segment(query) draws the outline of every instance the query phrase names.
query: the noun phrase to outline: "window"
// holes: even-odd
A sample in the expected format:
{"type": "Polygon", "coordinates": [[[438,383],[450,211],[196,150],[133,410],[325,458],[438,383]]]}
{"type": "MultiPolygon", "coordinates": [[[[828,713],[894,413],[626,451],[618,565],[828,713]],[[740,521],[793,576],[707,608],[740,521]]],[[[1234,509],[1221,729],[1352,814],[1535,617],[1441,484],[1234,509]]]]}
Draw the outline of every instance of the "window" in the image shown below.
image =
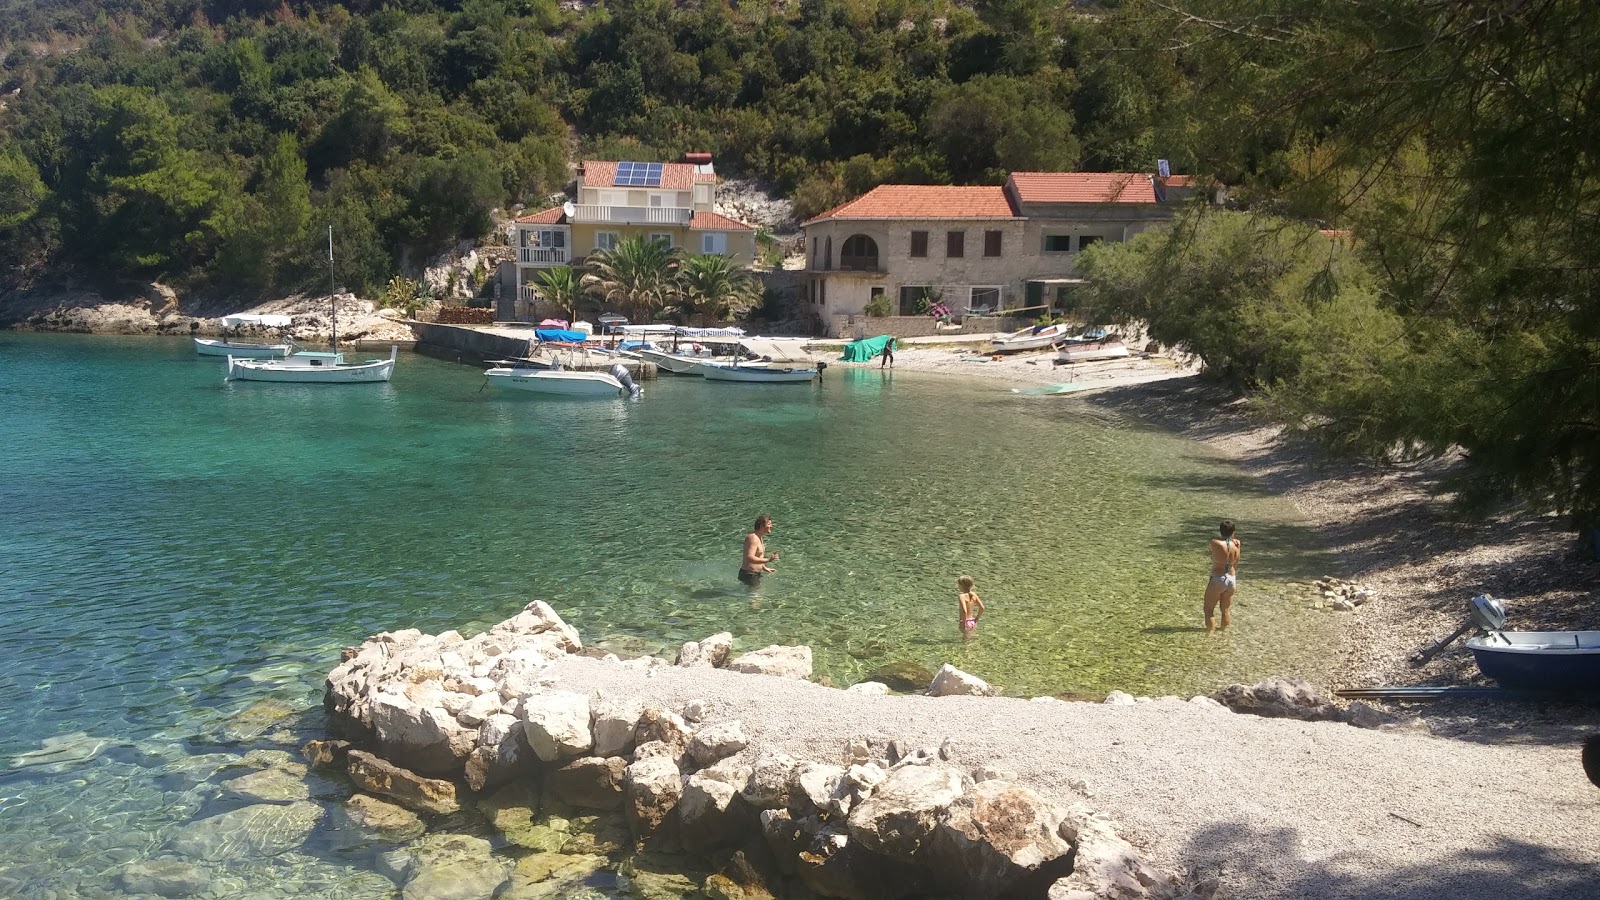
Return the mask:
{"type": "Polygon", "coordinates": [[[964,239],[965,235],[964,231],[951,231],[947,233],[947,250],[946,254],[948,258],[959,258],[964,256],[964,239]]]}
{"type": "Polygon", "coordinates": [[[527,230],[519,229],[519,239],[521,247],[530,247],[535,245],[530,241],[533,233],[527,230]]]}
{"type": "Polygon", "coordinates": [[[811,260],[810,267],[815,270],[819,268],[818,261],[818,251],[819,239],[813,236],[811,244],[811,260]]]}
{"type": "Polygon", "coordinates": [[[545,230],[539,232],[536,246],[544,248],[561,248],[565,247],[565,232],[560,230],[545,230]]]}
{"type": "Polygon", "coordinates": [[[867,236],[857,234],[846,239],[841,249],[840,268],[844,270],[873,271],[878,270],[878,249],[874,240],[867,236]]]}
{"type": "Polygon", "coordinates": [[[1002,255],[1002,246],[1003,232],[996,230],[987,230],[984,234],[984,257],[998,257],[1002,255]]]}
{"type": "Polygon", "coordinates": [[[1101,235],[1083,235],[1079,237],[1079,251],[1086,249],[1093,244],[1101,241],[1105,238],[1101,235]]]}
{"type": "Polygon", "coordinates": [[[651,193],[649,201],[651,207],[658,208],[663,206],[663,195],[651,193]]]}
{"type": "Polygon", "coordinates": [[[617,232],[602,231],[596,233],[595,244],[595,250],[607,251],[614,250],[618,244],[619,236],[617,232]]]}
{"type": "Polygon", "coordinates": [[[909,255],[914,258],[925,258],[928,254],[928,231],[912,231],[910,234],[910,250],[909,255]]]}
{"type": "Polygon", "coordinates": [[[1071,242],[1072,238],[1071,235],[1059,234],[1046,234],[1044,237],[1044,243],[1043,248],[1044,252],[1070,252],[1072,249],[1071,242]]]}
{"type": "Polygon", "coordinates": [[[998,310],[1001,297],[1001,289],[997,287],[975,287],[971,288],[970,298],[968,306],[970,310],[998,310]]]}
{"type": "Polygon", "coordinates": [[[701,253],[708,255],[721,255],[727,253],[727,235],[723,233],[704,233],[701,237],[701,253]]]}
{"type": "Polygon", "coordinates": [[[652,233],[647,237],[650,241],[662,244],[670,248],[673,244],[673,239],[671,233],[652,233]]]}

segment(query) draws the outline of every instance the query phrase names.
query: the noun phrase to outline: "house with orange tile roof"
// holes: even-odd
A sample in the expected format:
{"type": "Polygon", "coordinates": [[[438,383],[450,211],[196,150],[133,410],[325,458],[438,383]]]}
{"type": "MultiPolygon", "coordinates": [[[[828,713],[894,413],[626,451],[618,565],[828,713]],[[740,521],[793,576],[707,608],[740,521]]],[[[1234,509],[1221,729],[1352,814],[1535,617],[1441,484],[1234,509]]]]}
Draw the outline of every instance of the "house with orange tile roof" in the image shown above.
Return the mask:
{"type": "Polygon", "coordinates": [[[714,192],[717,180],[710,153],[689,153],[678,163],[585,160],[579,169],[575,200],[516,218],[513,242],[516,255],[516,298],[525,303],[537,302],[538,270],[555,266],[578,265],[595,250],[610,249],[626,236],[644,236],[680,248],[686,255],[719,254],[749,268],[756,258],[755,227],[714,212],[714,192]]]}
{"type": "Polygon", "coordinates": [[[888,301],[891,315],[913,315],[923,299],[944,303],[956,317],[985,313],[1037,315],[1069,303],[1079,252],[1099,241],[1118,242],[1172,217],[1177,206],[1195,193],[1191,176],[1160,177],[1142,173],[1015,172],[999,186],[883,185],[803,223],[807,261],[807,308],[830,337],[854,337],[857,331],[876,333],[863,319],[866,306],[881,296],[888,301]]]}

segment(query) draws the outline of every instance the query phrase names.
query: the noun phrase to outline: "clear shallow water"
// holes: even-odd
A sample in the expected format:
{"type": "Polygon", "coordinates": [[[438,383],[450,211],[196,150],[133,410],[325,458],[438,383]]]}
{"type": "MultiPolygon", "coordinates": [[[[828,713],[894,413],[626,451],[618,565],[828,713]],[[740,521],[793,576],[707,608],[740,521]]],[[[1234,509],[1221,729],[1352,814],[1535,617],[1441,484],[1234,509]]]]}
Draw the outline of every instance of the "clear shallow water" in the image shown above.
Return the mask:
{"type": "Polygon", "coordinates": [[[475,630],[508,616],[533,596],[547,599],[593,643],[669,655],[675,643],[730,629],[740,649],[785,642],[812,645],[820,674],[843,686],[888,663],[955,664],[1015,693],[1188,693],[1263,675],[1314,670],[1329,622],[1282,587],[1329,568],[1289,509],[1206,448],[1057,397],[1022,397],[988,384],[836,368],[819,387],[730,385],[669,378],[647,384],[641,403],[554,401],[497,395],[474,369],[408,354],[387,386],[224,384],[217,361],[196,359],[186,341],[0,333],[0,592],[6,611],[0,653],[0,861],[0,894],[70,871],[98,886],[119,853],[145,854],[164,845],[161,828],[224,808],[211,788],[229,772],[169,784],[181,759],[291,740],[318,726],[313,712],[267,730],[242,728],[233,716],[263,699],[313,711],[339,648],[391,627],[475,630]],[[1245,554],[1234,635],[1213,639],[1197,631],[1207,539],[1222,515],[1239,519],[1245,554]],[[773,514],[782,562],[753,598],[734,579],[741,537],[758,511],[773,514]],[[4,771],[9,758],[76,731],[109,742],[94,760],[4,771]],[[963,642],[955,626],[955,576],[970,573],[991,608],[975,639],[963,642]],[[152,830],[133,850],[97,846],[139,821],[152,830]]]}

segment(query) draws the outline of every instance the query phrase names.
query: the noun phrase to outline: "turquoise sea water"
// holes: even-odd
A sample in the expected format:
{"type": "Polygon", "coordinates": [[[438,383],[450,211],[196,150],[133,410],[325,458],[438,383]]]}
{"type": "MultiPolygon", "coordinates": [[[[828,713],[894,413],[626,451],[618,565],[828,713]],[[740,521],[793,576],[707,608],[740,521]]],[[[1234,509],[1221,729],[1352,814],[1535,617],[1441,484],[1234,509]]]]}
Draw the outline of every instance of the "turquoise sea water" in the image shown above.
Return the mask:
{"type": "MultiPolygon", "coordinates": [[[[1283,586],[1328,569],[1308,530],[1234,465],[1200,446],[1061,397],[1021,397],[992,384],[835,368],[819,386],[748,386],[669,378],[646,384],[642,401],[593,402],[498,396],[476,369],[405,354],[390,385],[308,386],[223,383],[221,362],[196,358],[186,340],[0,334],[0,697],[0,895],[26,895],[56,883],[115,893],[115,866],[164,850],[165,831],[218,808],[213,786],[230,775],[192,762],[315,731],[322,677],[344,647],[386,628],[476,631],[537,597],[549,600],[593,644],[670,656],[676,643],[730,629],[740,650],[781,642],[812,645],[819,673],[842,687],[887,664],[957,665],[1015,693],[1195,693],[1234,680],[1315,670],[1330,625],[1283,586]],[[1212,638],[1197,631],[1207,540],[1220,516],[1239,519],[1245,557],[1234,634],[1212,638]],[[757,512],[773,514],[780,569],[753,596],[734,580],[741,538],[757,512]],[[991,610],[970,642],[956,631],[956,575],[972,574],[991,610]],[[77,732],[58,762],[6,769],[13,757],[77,732]],[[265,730],[250,725],[271,709],[302,711],[265,730]]],[[[241,861],[238,885],[261,875],[241,861]]]]}

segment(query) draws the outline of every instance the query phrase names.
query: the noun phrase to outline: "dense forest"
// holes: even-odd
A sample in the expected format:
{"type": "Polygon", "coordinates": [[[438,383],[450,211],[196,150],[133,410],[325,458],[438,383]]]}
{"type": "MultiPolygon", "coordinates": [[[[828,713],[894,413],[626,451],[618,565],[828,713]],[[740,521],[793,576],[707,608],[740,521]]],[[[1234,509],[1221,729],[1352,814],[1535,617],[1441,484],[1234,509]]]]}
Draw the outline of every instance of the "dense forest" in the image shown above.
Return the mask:
{"type": "Polygon", "coordinates": [[[1195,208],[1169,227],[1085,253],[1085,307],[1104,320],[1140,318],[1164,341],[1200,354],[1212,373],[1253,394],[1263,412],[1338,449],[1389,459],[1463,452],[1470,463],[1463,496],[1490,502],[1513,497],[1600,523],[1600,179],[1593,164],[1600,137],[1600,19],[1580,0],[1345,0],[1142,0],[1073,4],[1033,0],[798,0],[613,0],[592,6],[543,0],[232,2],[217,0],[0,0],[0,263],[6,280],[73,265],[118,276],[266,291],[317,283],[322,223],[336,226],[347,285],[372,292],[409,262],[453,239],[483,234],[491,208],[541,203],[564,185],[575,157],[671,159],[688,150],[711,150],[722,173],[760,177],[793,199],[802,217],[882,182],[998,183],[1009,169],[1151,170],[1157,158],[1231,187],[1231,210],[1195,208]]]}
{"type": "Polygon", "coordinates": [[[620,0],[568,12],[549,0],[252,3],[211,0],[151,0],[105,3],[0,1],[0,47],[4,47],[0,214],[8,270],[77,261],[119,275],[285,290],[316,276],[312,221],[334,223],[351,287],[373,291],[412,253],[485,231],[490,208],[542,201],[565,185],[573,157],[672,159],[689,150],[710,150],[724,173],[757,176],[794,198],[803,217],[886,180],[938,183],[998,182],[1009,169],[1152,168],[1158,153],[1181,159],[1177,148],[1157,148],[1154,110],[1179,80],[1173,68],[1113,50],[1109,26],[1095,15],[1042,0],[989,0],[969,8],[931,0],[805,0],[797,4],[620,0]]]}

